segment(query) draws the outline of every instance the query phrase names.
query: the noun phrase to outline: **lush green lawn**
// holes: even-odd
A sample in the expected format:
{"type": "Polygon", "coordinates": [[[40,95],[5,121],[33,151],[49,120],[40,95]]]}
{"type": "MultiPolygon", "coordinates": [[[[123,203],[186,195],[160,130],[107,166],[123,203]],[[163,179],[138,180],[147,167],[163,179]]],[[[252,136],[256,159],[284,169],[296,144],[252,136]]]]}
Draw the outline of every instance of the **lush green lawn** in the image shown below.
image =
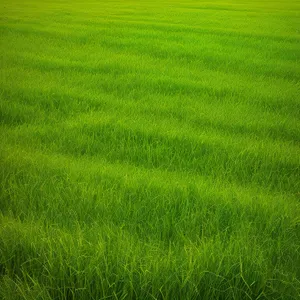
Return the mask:
{"type": "Polygon", "coordinates": [[[150,299],[300,299],[300,145],[300,91],[300,0],[262,0],[152,1],[2,0],[0,8],[0,299],[32,299],[150,299]]]}

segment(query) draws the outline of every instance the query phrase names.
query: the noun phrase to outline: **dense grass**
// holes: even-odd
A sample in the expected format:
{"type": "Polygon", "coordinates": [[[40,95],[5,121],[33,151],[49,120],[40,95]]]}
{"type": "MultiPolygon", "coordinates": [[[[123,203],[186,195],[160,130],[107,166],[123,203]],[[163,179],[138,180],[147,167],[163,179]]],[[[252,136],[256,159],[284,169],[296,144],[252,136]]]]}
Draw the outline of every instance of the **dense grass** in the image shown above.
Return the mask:
{"type": "Polygon", "coordinates": [[[240,299],[300,299],[300,247],[299,116],[300,2],[296,0],[260,1],[238,0],[178,1],[72,1],[2,0],[0,7],[1,54],[0,101],[0,224],[0,298],[7,299],[240,299]]]}

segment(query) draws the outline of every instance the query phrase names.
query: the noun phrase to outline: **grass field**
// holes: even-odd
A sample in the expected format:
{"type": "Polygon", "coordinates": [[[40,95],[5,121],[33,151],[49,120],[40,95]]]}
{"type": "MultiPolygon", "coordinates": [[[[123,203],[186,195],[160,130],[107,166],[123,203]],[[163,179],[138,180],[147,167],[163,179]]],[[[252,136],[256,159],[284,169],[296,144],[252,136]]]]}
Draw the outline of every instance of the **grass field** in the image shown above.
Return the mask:
{"type": "Polygon", "coordinates": [[[168,299],[172,300],[209,299],[300,299],[300,76],[300,0],[223,0],[155,1],[2,0],[0,6],[0,239],[0,298],[5,300],[72,299],[168,299]]]}

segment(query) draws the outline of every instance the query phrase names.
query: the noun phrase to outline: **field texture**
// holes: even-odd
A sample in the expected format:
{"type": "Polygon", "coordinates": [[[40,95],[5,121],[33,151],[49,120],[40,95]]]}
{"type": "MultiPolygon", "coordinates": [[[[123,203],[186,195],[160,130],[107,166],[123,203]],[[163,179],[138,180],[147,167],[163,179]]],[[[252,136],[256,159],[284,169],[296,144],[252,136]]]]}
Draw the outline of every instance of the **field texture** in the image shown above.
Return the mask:
{"type": "Polygon", "coordinates": [[[99,299],[210,299],[300,299],[300,145],[300,91],[300,0],[258,1],[243,0],[171,1],[80,1],[2,0],[0,6],[0,220],[0,298],[6,300],[99,299]]]}

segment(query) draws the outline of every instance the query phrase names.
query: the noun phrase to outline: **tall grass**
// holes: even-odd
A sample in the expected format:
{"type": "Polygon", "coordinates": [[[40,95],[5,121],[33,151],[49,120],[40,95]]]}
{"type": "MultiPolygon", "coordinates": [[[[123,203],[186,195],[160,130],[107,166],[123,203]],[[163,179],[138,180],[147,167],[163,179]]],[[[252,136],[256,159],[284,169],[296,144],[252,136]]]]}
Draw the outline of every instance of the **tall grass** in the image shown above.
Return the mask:
{"type": "Polygon", "coordinates": [[[300,1],[178,1],[69,1],[3,0],[0,7],[1,56],[0,99],[0,297],[4,299],[246,299],[300,299],[300,289],[299,114],[300,1]]]}

